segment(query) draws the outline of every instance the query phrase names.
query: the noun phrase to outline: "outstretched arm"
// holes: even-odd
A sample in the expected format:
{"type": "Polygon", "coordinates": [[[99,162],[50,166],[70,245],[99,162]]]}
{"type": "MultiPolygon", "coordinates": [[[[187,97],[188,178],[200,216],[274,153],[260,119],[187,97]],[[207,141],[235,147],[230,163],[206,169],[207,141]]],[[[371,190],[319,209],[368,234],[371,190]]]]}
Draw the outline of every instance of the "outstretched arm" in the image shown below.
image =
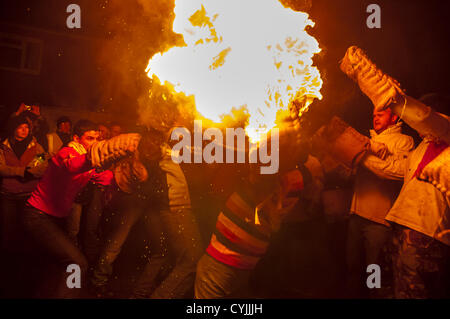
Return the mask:
{"type": "Polygon", "coordinates": [[[450,145],[450,121],[448,116],[439,113],[433,110],[432,108],[409,96],[404,96],[403,102],[393,103],[389,106],[391,110],[421,135],[430,137],[441,140],[450,145]]]}
{"type": "Polygon", "coordinates": [[[450,125],[448,116],[436,112],[428,106],[413,98],[406,95],[397,81],[385,73],[372,62],[363,50],[355,46],[351,46],[347,51],[340,65],[342,71],[357,83],[362,92],[370,98],[376,110],[381,110],[390,107],[392,111],[420,134],[444,141],[450,145],[450,125]]]}
{"type": "Polygon", "coordinates": [[[403,136],[402,138],[398,138],[395,143],[392,143],[389,148],[387,155],[383,158],[374,154],[372,149],[368,154],[366,154],[362,161],[362,165],[381,178],[395,180],[402,180],[407,168],[408,156],[414,147],[414,142],[412,138],[408,136],[403,136]]]}
{"type": "Polygon", "coordinates": [[[135,133],[128,134],[122,134],[113,138],[95,143],[88,151],[87,156],[88,160],[91,162],[93,167],[103,168],[107,168],[109,166],[115,161],[130,155],[134,153],[137,150],[141,136],[135,133]]]}
{"type": "Polygon", "coordinates": [[[383,179],[398,180],[403,180],[404,176],[407,165],[407,155],[403,158],[399,156],[391,155],[387,156],[387,158],[383,160],[371,154],[367,154],[362,161],[362,165],[368,169],[379,177],[383,179]]]}

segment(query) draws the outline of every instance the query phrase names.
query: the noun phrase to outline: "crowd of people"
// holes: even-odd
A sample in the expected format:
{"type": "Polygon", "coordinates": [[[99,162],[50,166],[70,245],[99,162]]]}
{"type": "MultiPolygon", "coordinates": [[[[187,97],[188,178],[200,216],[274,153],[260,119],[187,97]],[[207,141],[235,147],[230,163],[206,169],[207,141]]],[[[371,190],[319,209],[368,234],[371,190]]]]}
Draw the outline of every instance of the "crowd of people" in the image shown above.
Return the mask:
{"type": "MultiPolygon", "coordinates": [[[[132,288],[129,298],[227,298],[250,297],[247,288],[250,276],[266,253],[274,233],[287,229],[283,225],[320,209],[322,192],[327,182],[324,166],[301,142],[294,122],[280,132],[280,173],[272,175],[261,175],[255,165],[242,165],[237,172],[234,167],[218,170],[214,180],[220,210],[207,248],[202,241],[202,234],[194,213],[188,182],[182,167],[173,160],[168,138],[150,129],[142,130],[138,133],[124,133],[125,129],[118,124],[96,124],[88,120],[79,120],[75,124],[66,116],[58,117],[56,132],[50,133],[37,105],[27,106],[23,103],[9,120],[7,134],[0,147],[1,243],[2,267],[1,275],[4,279],[25,260],[35,264],[44,263],[38,270],[32,296],[42,298],[108,297],[108,285],[114,272],[114,265],[135,224],[145,224],[146,236],[150,247],[148,261],[132,288]],[[81,276],[81,290],[67,285],[68,265],[78,265],[81,276]],[[103,225],[107,217],[115,220],[108,228],[103,225]]],[[[371,289],[369,296],[375,298],[449,298],[450,221],[448,180],[449,152],[449,117],[436,111],[447,107],[433,96],[427,96],[418,101],[400,93],[397,83],[376,70],[371,73],[363,68],[375,68],[369,59],[356,50],[350,48],[342,64],[343,71],[357,82],[362,90],[374,102],[373,123],[369,145],[354,174],[353,196],[348,221],[345,255],[346,267],[346,287],[342,287],[344,296],[355,298],[364,296],[368,265],[382,265],[382,278],[392,277],[392,287],[383,282],[383,289],[371,289]],[[412,138],[401,131],[403,120],[424,138],[416,148],[412,138]],[[380,83],[389,90],[375,88],[380,83]],[[353,66],[363,64],[359,69],[353,66]]]]}

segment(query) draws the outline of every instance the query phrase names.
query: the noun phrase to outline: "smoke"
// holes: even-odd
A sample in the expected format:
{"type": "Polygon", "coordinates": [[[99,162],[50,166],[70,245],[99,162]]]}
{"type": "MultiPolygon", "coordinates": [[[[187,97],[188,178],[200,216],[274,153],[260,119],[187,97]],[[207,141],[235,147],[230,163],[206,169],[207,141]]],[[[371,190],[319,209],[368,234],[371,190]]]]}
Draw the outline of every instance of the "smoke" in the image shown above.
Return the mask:
{"type": "Polygon", "coordinates": [[[157,52],[163,52],[175,45],[183,45],[182,37],[172,32],[174,0],[105,0],[101,6],[104,11],[102,22],[108,33],[108,39],[102,47],[97,57],[102,79],[100,86],[102,93],[102,103],[107,111],[119,115],[121,120],[136,120],[142,124],[161,130],[165,130],[176,123],[184,121],[191,113],[185,111],[186,107],[192,108],[193,104],[190,98],[183,96],[172,96],[168,89],[159,83],[148,78],[145,72],[149,59],[157,52]]]}

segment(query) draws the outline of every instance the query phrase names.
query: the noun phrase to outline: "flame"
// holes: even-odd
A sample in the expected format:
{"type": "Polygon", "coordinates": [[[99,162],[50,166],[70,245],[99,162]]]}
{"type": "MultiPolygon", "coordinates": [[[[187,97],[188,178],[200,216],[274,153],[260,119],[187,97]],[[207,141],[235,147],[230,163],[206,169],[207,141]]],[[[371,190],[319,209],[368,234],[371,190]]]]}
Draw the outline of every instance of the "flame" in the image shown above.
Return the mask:
{"type": "Polygon", "coordinates": [[[322,99],[320,91],[322,84],[319,70],[313,64],[312,57],[320,51],[318,42],[304,30],[307,26],[314,26],[307,13],[294,11],[284,7],[278,0],[175,0],[173,32],[183,34],[185,46],[171,48],[167,52],[155,54],[149,62],[146,71],[151,79],[156,77],[162,83],[169,82],[175,91],[195,96],[195,104],[199,115],[216,122],[235,109],[241,109],[250,115],[246,131],[251,140],[259,140],[260,136],[276,125],[277,112],[283,111],[287,112],[289,104],[294,100],[303,100],[304,106],[300,112],[304,111],[315,98],[322,99]]]}

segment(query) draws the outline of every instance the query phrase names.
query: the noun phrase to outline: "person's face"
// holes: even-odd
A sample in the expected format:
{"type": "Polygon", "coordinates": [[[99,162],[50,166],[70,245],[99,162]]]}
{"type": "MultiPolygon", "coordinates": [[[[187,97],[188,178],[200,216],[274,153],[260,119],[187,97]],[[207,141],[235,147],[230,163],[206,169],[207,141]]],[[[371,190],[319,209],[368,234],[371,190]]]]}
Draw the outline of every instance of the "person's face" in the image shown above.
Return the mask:
{"type": "Polygon", "coordinates": [[[15,129],[14,136],[16,140],[21,141],[28,137],[29,133],[29,125],[27,124],[21,124],[15,129]]]}
{"type": "Polygon", "coordinates": [[[69,122],[63,122],[61,123],[60,123],[59,127],[59,131],[66,134],[69,134],[71,130],[71,123],[69,122]]]}
{"type": "Polygon", "coordinates": [[[102,125],[99,125],[99,129],[98,127],[99,133],[99,140],[104,140],[109,139],[110,134],[109,130],[106,126],[102,125]]]}
{"type": "Polygon", "coordinates": [[[379,111],[374,111],[373,116],[373,127],[374,129],[378,134],[382,132],[389,127],[395,124],[397,119],[397,116],[392,114],[391,110],[389,109],[385,109],[387,110],[379,111]]]}
{"type": "Polygon", "coordinates": [[[112,126],[110,130],[111,136],[112,137],[114,137],[120,135],[122,131],[121,127],[117,125],[113,125],[115,126],[112,126]]]}
{"type": "Polygon", "coordinates": [[[83,145],[86,150],[89,150],[92,145],[96,142],[98,141],[99,133],[100,132],[92,130],[90,131],[86,131],[81,137],[81,138],[76,135],[74,135],[74,141],[79,143],[83,145]]]}

